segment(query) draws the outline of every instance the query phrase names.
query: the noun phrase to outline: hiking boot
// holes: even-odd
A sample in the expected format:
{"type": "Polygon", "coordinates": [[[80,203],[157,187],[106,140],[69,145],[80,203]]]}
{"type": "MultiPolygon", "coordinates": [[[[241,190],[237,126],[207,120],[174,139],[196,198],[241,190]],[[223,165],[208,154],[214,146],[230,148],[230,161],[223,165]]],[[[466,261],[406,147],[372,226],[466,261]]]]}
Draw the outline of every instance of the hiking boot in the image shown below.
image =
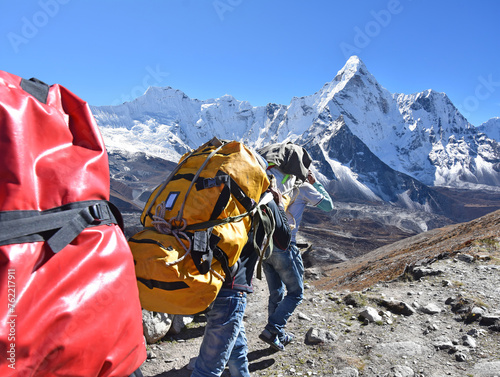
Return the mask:
{"type": "Polygon", "coordinates": [[[292,342],[295,338],[295,336],[291,333],[284,333],[284,335],[280,337],[279,338],[279,339],[283,346],[285,346],[292,342]]]}
{"type": "Polygon", "coordinates": [[[273,334],[272,334],[267,330],[263,330],[263,331],[259,336],[260,339],[268,344],[274,349],[278,351],[282,351],[284,350],[284,346],[279,339],[277,335],[273,334]]]}

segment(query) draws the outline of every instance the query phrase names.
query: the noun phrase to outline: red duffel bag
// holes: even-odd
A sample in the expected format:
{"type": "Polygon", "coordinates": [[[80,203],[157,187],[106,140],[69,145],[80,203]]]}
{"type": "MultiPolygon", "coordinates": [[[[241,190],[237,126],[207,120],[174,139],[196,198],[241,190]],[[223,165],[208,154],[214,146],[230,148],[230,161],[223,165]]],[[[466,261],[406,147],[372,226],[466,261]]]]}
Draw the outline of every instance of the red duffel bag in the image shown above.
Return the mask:
{"type": "Polygon", "coordinates": [[[121,217],[109,202],[109,169],[107,155],[101,135],[87,103],[60,85],[49,86],[35,79],[27,80],[0,70],[0,376],[128,376],[137,370],[146,357],[141,313],[132,255],[120,225],[121,217]]]}

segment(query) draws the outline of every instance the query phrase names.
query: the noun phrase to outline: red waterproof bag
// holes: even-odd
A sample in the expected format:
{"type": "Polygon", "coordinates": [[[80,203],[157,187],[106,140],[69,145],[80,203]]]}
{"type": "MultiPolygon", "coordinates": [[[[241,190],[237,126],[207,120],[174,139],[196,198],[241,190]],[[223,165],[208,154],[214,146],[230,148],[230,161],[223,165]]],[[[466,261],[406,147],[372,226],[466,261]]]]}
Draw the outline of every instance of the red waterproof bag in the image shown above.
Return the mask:
{"type": "Polygon", "coordinates": [[[87,104],[59,84],[49,86],[37,80],[27,80],[0,70],[0,371],[0,376],[128,376],[138,368],[146,357],[142,326],[142,317],[132,256],[127,242],[119,226],[120,216],[109,202],[109,169],[106,150],[96,123],[87,104]]]}

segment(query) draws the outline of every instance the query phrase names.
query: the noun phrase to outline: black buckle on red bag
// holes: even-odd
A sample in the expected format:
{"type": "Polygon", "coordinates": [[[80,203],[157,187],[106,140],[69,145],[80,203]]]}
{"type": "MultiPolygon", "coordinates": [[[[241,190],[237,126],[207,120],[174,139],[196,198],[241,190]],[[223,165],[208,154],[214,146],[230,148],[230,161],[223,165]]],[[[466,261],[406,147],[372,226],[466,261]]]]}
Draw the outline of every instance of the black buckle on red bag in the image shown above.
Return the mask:
{"type": "Polygon", "coordinates": [[[117,223],[113,216],[109,206],[107,206],[111,203],[105,202],[99,202],[88,207],[89,213],[93,220],[88,224],[97,225],[103,223],[109,223],[111,219],[115,221],[112,222],[117,223]]]}
{"type": "Polygon", "coordinates": [[[101,223],[102,221],[106,220],[104,216],[105,216],[103,209],[99,203],[93,205],[88,207],[90,215],[94,218],[93,219],[92,223],[97,224],[101,223]]]}

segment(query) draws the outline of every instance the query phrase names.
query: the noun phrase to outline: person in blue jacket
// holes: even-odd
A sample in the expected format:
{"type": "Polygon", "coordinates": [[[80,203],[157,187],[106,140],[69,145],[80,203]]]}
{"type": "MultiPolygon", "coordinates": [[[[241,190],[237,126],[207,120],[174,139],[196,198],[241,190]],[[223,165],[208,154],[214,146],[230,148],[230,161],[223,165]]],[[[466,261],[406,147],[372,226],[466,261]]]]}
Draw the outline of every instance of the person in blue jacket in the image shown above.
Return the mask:
{"type": "Polygon", "coordinates": [[[280,249],[275,247],[270,258],[264,261],[263,268],[269,288],[268,322],[259,338],[276,350],[283,351],[286,345],[293,340],[294,335],[285,331],[285,327],[289,318],[303,299],[304,285],[303,280],[304,268],[301,254],[296,244],[296,237],[303,213],[307,205],[314,206],[326,212],[332,211],[333,207],[332,199],[321,184],[315,178],[313,173],[309,170],[306,182],[294,190],[291,201],[287,210],[288,220],[292,228],[292,237],[290,245],[287,249],[280,249]]]}
{"type": "MultiPolygon", "coordinates": [[[[253,234],[249,234],[249,240],[243,249],[238,262],[238,269],[232,278],[226,279],[218,295],[206,315],[207,321],[204,336],[196,362],[191,377],[217,377],[221,375],[227,365],[232,377],[250,377],[249,369],[247,340],[243,320],[244,313],[246,306],[247,294],[253,292],[252,279],[259,256],[253,246],[253,234]]],[[[276,246],[287,249],[291,239],[291,234],[280,193],[273,190],[274,199],[268,204],[268,208],[275,220],[275,228],[273,236],[273,241],[276,246]]],[[[264,228],[258,227],[255,239],[260,246],[264,240],[264,228]]]]}

